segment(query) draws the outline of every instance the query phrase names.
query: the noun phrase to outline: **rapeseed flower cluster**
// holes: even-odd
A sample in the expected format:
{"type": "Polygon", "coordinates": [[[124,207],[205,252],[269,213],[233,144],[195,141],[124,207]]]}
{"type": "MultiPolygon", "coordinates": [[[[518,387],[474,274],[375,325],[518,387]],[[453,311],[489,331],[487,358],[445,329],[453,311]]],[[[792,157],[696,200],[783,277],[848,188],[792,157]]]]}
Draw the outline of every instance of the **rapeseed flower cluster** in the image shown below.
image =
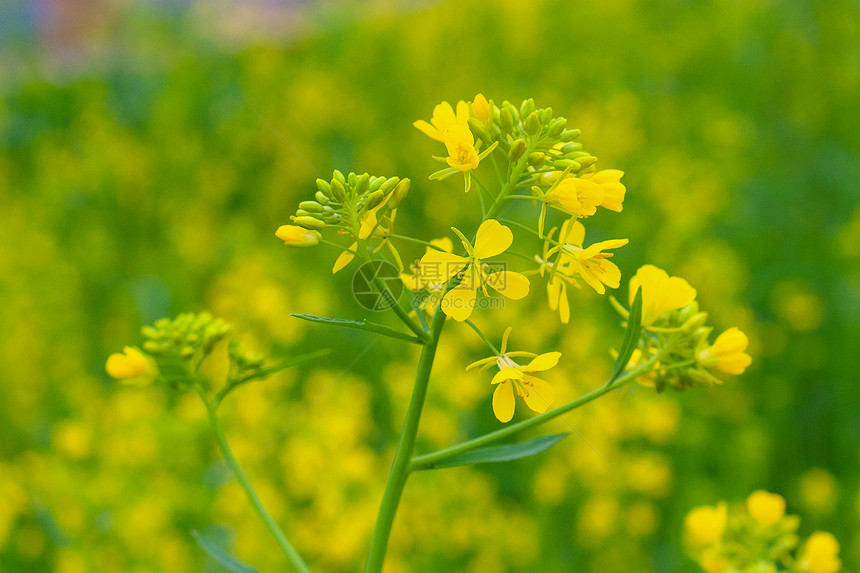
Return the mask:
{"type": "Polygon", "coordinates": [[[800,517],[786,514],[786,503],[783,497],[760,489],[748,496],[745,504],[730,508],[725,502],[694,508],[687,515],[685,521],[685,538],[690,555],[709,573],[723,573],[729,571],[744,573],[785,571],[793,573],[838,573],[841,569],[838,541],[829,532],[813,532],[803,543],[799,537],[800,517]]]}

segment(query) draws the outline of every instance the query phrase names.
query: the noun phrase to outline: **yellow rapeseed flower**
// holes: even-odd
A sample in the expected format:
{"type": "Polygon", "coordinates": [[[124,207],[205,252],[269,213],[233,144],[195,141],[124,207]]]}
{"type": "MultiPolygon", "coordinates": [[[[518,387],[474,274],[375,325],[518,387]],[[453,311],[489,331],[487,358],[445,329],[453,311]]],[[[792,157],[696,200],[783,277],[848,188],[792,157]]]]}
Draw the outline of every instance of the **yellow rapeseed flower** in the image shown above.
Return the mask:
{"type": "Polygon", "coordinates": [[[456,113],[452,107],[448,102],[444,101],[438,105],[434,109],[432,117],[429,123],[423,120],[414,121],[413,125],[428,136],[440,142],[444,142],[445,135],[449,129],[455,126],[459,126],[466,127],[469,119],[469,105],[463,101],[458,101],[456,113]]]}
{"type": "Polygon", "coordinates": [[[489,123],[492,104],[483,95],[479,93],[475,97],[471,103],[471,108],[472,114],[477,120],[486,125],[489,123]]]}
{"type": "Polygon", "coordinates": [[[298,247],[318,246],[321,235],[317,230],[309,230],[296,225],[282,225],[276,230],[276,235],[280,240],[284,241],[287,246],[298,247]]]}
{"type": "Polygon", "coordinates": [[[478,285],[482,288],[484,295],[488,297],[487,284],[506,297],[517,300],[526,296],[529,291],[529,280],[523,275],[513,271],[505,271],[489,272],[482,260],[499,255],[508,249],[513,241],[513,235],[509,228],[492,219],[482,222],[477,232],[474,247],[457,229],[453,229],[461,239],[468,256],[464,257],[442,251],[430,250],[421,258],[420,267],[422,278],[444,284],[456,275],[460,276],[459,284],[446,293],[441,303],[442,312],[458,321],[465,321],[471,314],[476,302],[478,285]]]}
{"type": "Polygon", "coordinates": [[[153,361],[136,348],[132,347],[126,346],[122,353],[114,353],[109,356],[106,363],[106,371],[110,376],[127,384],[142,386],[148,384],[153,381],[158,374],[158,370],[153,361]]]}
{"type": "Polygon", "coordinates": [[[524,351],[507,352],[507,344],[512,328],[510,327],[504,332],[500,355],[477,361],[467,366],[467,370],[480,366],[482,371],[494,364],[499,368],[491,383],[497,385],[493,395],[493,411],[498,420],[505,423],[511,420],[515,411],[515,394],[521,398],[530,409],[538,413],[546,412],[555,398],[555,389],[547,382],[532,375],[535,373],[548,370],[556,365],[561,356],[561,352],[550,352],[538,355],[524,351]],[[512,359],[521,356],[533,358],[527,365],[520,365],[512,359]]]}
{"type": "Polygon", "coordinates": [[[685,280],[679,277],[671,277],[663,270],[653,265],[644,265],[638,269],[637,274],[629,281],[629,301],[631,305],[637,289],[641,287],[643,308],[642,321],[642,326],[651,326],[663,313],[673,310],[682,308],[695,300],[696,290],[685,280]]]}
{"type": "Polygon", "coordinates": [[[699,352],[698,361],[701,365],[715,368],[725,373],[735,375],[742,374],[752,361],[751,356],[745,352],[749,342],[747,336],[735,326],[719,335],[712,345],[699,352]]]}
{"type": "Polygon", "coordinates": [[[786,503],[782,496],[762,490],[758,490],[750,495],[747,499],[746,504],[748,512],[755,521],[768,526],[776,524],[785,514],[786,503]]]}
{"type": "Polygon", "coordinates": [[[619,268],[608,259],[614,255],[604,251],[617,248],[627,244],[629,239],[617,239],[598,242],[584,248],[585,227],[578,221],[572,219],[563,223],[559,240],[563,246],[548,250],[550,255],[557,250],[561,251],[559,264],[568,264],[571,274],[577,274],[599,294],[605,294],[605,286],[615,289],[619,287],[621,275],[619,268]]]}
{"type": "Polygon", "coordinates": [[[474,146],[474,137],[468,127],[457,125],[453,125],[446,133],[443,140],[446,146],[449,155],[446,160],[449,166],[463,172],[470,171],[477,168],[479,164],[479,158],[478,153],[474,146]]]}
{"type": "Polygon", "coordinates": [[[800,570],[810,573],[836,573],[841,570],[841,561],[838,556],[839,550],[839,543],[832,534],[825,532],[815,532],[810,536],[803,549],[799,558],[799,562],[800,570]]]}
{"type": "Polygon", "coordinates": [[[726,526],[728,513],[726,505],[723,501],[714,506],[703,506],[692,509],[685,518],[685,527],[689,540],[693,546],[700,547],[715,544],[721,540],[726,526]]]}

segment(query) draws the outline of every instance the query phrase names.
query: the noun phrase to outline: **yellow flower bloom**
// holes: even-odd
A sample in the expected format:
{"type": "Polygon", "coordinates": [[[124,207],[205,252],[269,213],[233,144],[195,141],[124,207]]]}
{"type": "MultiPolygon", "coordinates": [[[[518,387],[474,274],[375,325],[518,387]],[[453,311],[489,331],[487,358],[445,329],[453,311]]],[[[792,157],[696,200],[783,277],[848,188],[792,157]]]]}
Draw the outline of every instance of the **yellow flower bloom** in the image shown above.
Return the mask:
{"type": "Polygon", "coordinates": [[[671,277],[664,271],[653,265],[645,265],[639,268],[635,276],[629,282],[629,301],[631,305],[637,289],[641,287],[643,303],[642,326],[650,326],[665,312],[681,308],[692,302],[696,296],[696,290],[685,280],[679,277],[671,277]]]}
{"type": "Polygon", "coordinates": [[[126,346],[122,353],[114,353],[109,356],[106,362],[106,371],[110,376],[127,384],[142,386],[148,384],[153,381],[158,374],[158,370],[153,361],[136,348],[132,347],[126,346]]]}
{"type": "Polygon", "coordinates": [[[500,355],[477,361],[467,366],[467,370],[480,366],[482,372],[494,364],[499,368],[491,383],[497,385],[493,395],[493,411],[498,420],[505,423],[512,419],[515,409],[515,392],[526,404],[532,410],[538,413],[546,412],[555,398],[555,390],[549,383],[532,375],[536,372],[545,371],[555,366],[561,356],[561,352],[550,352],[539,355],[528,352],[506,352],[508,340],[512,328],[510,327],[504,332],[500,355]],[[528,364],[520,366],[513,358],[523,356],[532,358],[528,364]]]}
{"type": "MultiPolygon", "coordinates": [[[[569,263],[570,272],[578,275],[599,294],[605,294],[605,286],[615,289],[619,287],[621,275],[619,268],[609,260],[614,255],[602,251],[618,248],[628,243],[628,239],[619,239],[602,241],[583,248],[585,233],[585,227],[578,221],[572,219],[565,222],[562,227],[559,242],[563,244],[560,255],[562,259],[559,264],[569,263]]],[[[551,254],[555,249],[550,249],[551,254]]]]}
{"type": "Polygon", "coordinates": [[[491,110],[491,102],[487,100],[484,95],[479,93],[475,97],[471,104],[472,115],[479,121],[485,125],[489,123],[491,110]]]}
{"type": "MultiPolygon", "coordinates": [[[[358,235],[358,240],[365,240],[373,236],[378,238],[387,239],[391,233],[391,229],[381,226],[378,220],[378,213],[394,195],[392,193],[386,201],[369,210],[361,216],[358,235]]],[[[358,248],[358,241],[354,241],[346,250],[342,251],[333,266],[332,273],[334,274],[349,264],[353,259],[358,248]]],[[[399,256],[389,242],[385,241],[390,247],[395,258],[399,261],[399,256]]],[[[395,211],[393,210],[389,223],[393,221],[395,211]]]]}
{"type": "Polygon", "coordinates": [[[726,526],[728,514],[727,507],[723,501],[714,506],[703,506],[692,509],[685,518],[685,529],[691,544],[698,547],[714,544],[721,540],[726,526]]]}
{"type": "Polygon", "coordinates": [[[572,177],[567,177],[560,182],[548,196],[551,205],[559,205],[566,211],[571,214],[583,216],[595,215],[597,207],[604,201],[604,191],[601,185],[591,180],[572,177]]]}
{"type": "Polygon", "coordinates": [[[457,102],[457,110],[455,115],[454,108],[447,102],[444,101],[435,107],[433,113],[430,123],[423,120],[414,121],[413,125],[428,136],[440,142],[444,142],[445,135],[449,129],[455,126],[459,126],[466,127],[469,119],[469,107],[467,103],[463,101],[457,102]]]}
{"type": "Polygon", "coordinates": [[[838,557],[839,549],[839,543],[832,534],[825,532],[816,532],[811,535],[803,549],[799,558],[799,563],[801,570],[811,573],[836,573],[841,570],[841,561],[838,557]]]}
{"type": "Polygon", "coordinates": [[[625,172],[615,169],[608,169],[580,176],[582,180],[591,182],[600,186],[603,193],[603,198],[599,206],[617,212],[621,212],[623,207],[623,202],[626,192],[626,187],[619,181],[625,172]]]}
{"type": "Polygon", "coordinates": [[[283,241],[289,246],[298,247],[318,246],[321,235],[317,230],[309,230],[296,225],[281,225],[276,232],[276,236],[283,241]]]}
{"type": "Polygon", "coordinates": [[[747,498],[746,505],[749,513],[753,519],[762,524],[768,526],[776,524],[785,514],[786,502],[780,495],[767,492],[768,491],[760,490],[753,493],[747,498]]]}
{"type": "Polygon", "coordinates": [[[752,361],[751,356],[745,352],[749,342],[747,336],[736,327],[732,327],[718,336],[713,345],[706,348],[699,353],[698,360],[701,365],[716,368],[725,373],[735,375],[742,374],[752,361]]]}
{"type": "Polygon", "coordinates": [[[449,156],[446,160],[449,166],[463,172],[470,171],[477,168],[479,164],[479,158],[478,153],[474,146],[474,138],[468,127],[457,125],[453,125],[446,133],[444,137],[444,142],[448,151],[449,156]]]}
{"type": "Polygon", "coordinates": [[[429,280],[443,284],[456,275],[460,275],[460,283],[445,294],[441,303],[442,312],[458,321],[465,321],[471,314],[476,302],[478,285],[482,288],[484,295],[488,296],[487,285],[506,297],[517,300],[526,296],[529,291],[529,280],[523,275],[513,271],[489,272],[482,260],[499,255],[508,249],[513,241],[513,235],[509,228],[492,219],[482,222],[478,230],[473,247],[457,229],[453,229],[460,237],[468,255],[464,257],[441,251],[430,250],[421,258],[420,267],[422,276],[429,280]]]}

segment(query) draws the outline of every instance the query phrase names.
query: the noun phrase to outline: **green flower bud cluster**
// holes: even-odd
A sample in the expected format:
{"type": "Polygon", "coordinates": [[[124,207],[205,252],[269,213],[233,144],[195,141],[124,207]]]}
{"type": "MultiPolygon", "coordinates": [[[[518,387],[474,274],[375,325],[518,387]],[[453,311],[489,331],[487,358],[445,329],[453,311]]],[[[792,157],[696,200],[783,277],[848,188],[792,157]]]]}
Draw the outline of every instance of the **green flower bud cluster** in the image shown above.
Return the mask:
{"type": "Polygon", "coordinates": [[[397,177],[380,177],[367,174],[357,174],[352,172],[345,176],[342,172],[335,170],[331,180],[316,179],[317,190],[313,200],[307,200],[300,203],[295,215],[290,218],[294,224],[306,229],[316,231],[332,226],[357,235],[363,217],[373,210],[384,204],[390,210],[396,209],[408,194],[410,180],[397,177]]]}
{"type": "Polygon", "coordinates": [[[162,377],[165,381],[178,387],[184,387],[195,378],[195,373],[204,359],[210,354],[217,343],[224,339],[231,329],[231,325],[222,319],[214,318],[208,311],[199,313],[183,313],[173,319],[165,318],[160,319],[151,326],[145,326],[140,330],[145,340],[142,346],[143,350],[152,357],[157,365],[162,377]]]}
{"type": "Polygon", "coordinates": [[[257,353],[252,353],[247,351],[242,348],[238,340],[234,339],[229,342],[228,353],[229,357],[237,375],[245,374],[258,371],[262,368],[265,358],[263,354],[257,353]]]}
{"type": "Polygon", "coordinates": [[[534,99],[526,99],[518,107],[506,100],[498,107],[490,100],[488,118],[486,124],[472,116],[469,120],[469,128],[476,137],[488,144],[497,141],[501,149],[505,151],[511,161],[518,161],[527,149],[531,150],[528,159],[529,166],[535,169],[546,169],[560,171],[570,168],[569,173],[576,175],[587,170],[597,162],[597,158],[582,150],[582,145],[574,140],[580,135],[580,129],[567,129],[567,119],[563,117],[555,117],[551,107],[539,109],[535,107],[534,99]]]}

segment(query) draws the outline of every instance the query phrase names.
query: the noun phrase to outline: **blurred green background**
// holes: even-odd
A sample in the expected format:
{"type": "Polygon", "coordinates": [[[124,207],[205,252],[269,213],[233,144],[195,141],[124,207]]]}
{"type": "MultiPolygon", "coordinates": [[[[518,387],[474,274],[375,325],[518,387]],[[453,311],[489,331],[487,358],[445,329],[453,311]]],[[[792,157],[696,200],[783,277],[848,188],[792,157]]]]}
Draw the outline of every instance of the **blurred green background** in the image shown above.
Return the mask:
{"type": "MultiPolygon", "coordinates": [[[[223,409],[229,437],[272,511],[316,571],[359,571],[408,397],[417,351],[361,334],[334,332],[288,318],[290,312],[357,318],[363,314],[349,292],[349,271],[331,277],[332,249],[287,250],[272,233],[314,189],[313,179],[336,168],[413,178],[412,191],[398,218],[399,231],[430,239],[467,220],[475,194],[462,195],[462,181],[428,182],[438,147],[410,125],[442,101],[470,100],[478,91],[497,101],[531,98],[565,116],[603,168],[623,169],[628,190],[624,213],[594,217],[589,238],[628,237],[615,259],[627,278],[648,261],[690,280],[718,330],[737,325],[750,334],[754,366],[726,386],[658,396],[644,388],[609,397],[565,417],[587,441],[570,438],[540,457],[499,467],[456,469],[418,475],[409,482],[394,530],[388,572],[695,571],[681,548],[683,515],[694,505],[741,499],[758,487],[781,493],[803,518],[802,534],[828,529],[841,540],[846,569],[860,562],[860,113],[860,5],[855,1],[670,2],[530,0],[434,2],[75,2],[14,0],[0,4],[0,555],[2,572],[219,572],[190,538],[190,529],[202,530],[263,571],[284,570],[284,561],[220,463],[202,409],[192,397],[119,387],[103,373],[106,355],[139,340],[138,326],[181,311],[209,309],[230,321],[251,347],[278,355],[331,346],[334,357],[313,368],[288,372],[238,393],[223,409]]],[[[538,292],[528,303],[480,319],[496,337],[511,322],[517,347],[563,350],[565,367],[554,375],[560,403],[593,387],[608,373],[620,330],[605,300],[587,292],[572,294],[573,320],[562,331],[538,292]]],[[[422,452],[499,426],[491,413],[489,379],[462,369],[486,351],[470,331],[453,326],[446,331],[419,443],[422,452]]],[[[546,431],[566,431],[560,420],[546,431]]]]}

